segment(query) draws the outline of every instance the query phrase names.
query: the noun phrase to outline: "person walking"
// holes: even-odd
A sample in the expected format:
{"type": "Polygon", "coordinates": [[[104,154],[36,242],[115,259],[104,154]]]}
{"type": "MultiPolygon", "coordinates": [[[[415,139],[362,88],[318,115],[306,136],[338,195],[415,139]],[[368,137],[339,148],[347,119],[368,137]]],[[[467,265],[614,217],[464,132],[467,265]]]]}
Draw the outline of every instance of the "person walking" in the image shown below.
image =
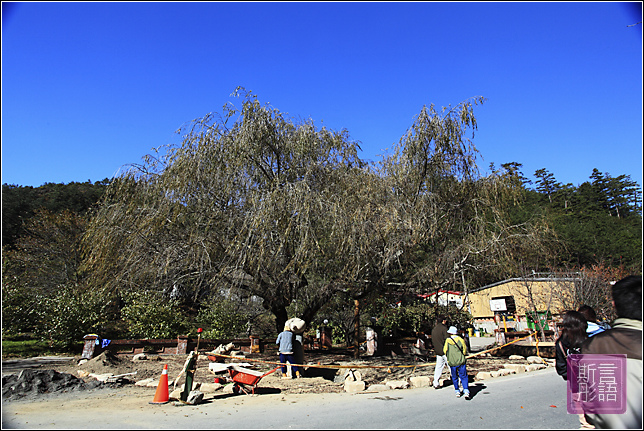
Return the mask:
{"type": "Polygon", "coordinates": [[[587,305],[581,305],[577,311],[581,313],[585,317],[587,321],[587,334],[589,338],[604,331],[610,328],[601,327],[597,322],[597,318],[595,310],[591,307],[587,305]]]}
{"type": "Polygon", "coordinates": [[[561,334],[555,343],[556,363],[556,371],[565,380],[567,380],[567,356],[574,353],[579,354],[582,343],[587,339],[587,323],[585,317],[580,313],[573,310],[569,310],[564,313],[563,318],[561,334]]]}
{"type": "Polygon", "coordinates": [[[612,300],[618,318],[613,323],[612,328],[593,336],[584,342],[581,347],[582,354],[615,354],[626,355],[626,411],[622,414],[585,414],[586,420],[597,428],[642,429],[642,400],[643,389],[642,380],[643,376],[642,351],[642,277],[632,275],[620,280],[612,286],[612,300]]]}
{"type": "MultiPolygon", "coordinates": [[[[555,363],[556,371],[564,380],[568,381],[568,374],[567,357],[571,354],[581,354],[581,344],[588,338],[587,327],[587,321],[583,314],[577,311],[569,310],[564,313],[563,318],[561,334],[555,343],[556,362],[555,363]]],[[[580,428],[585,429],[590,429],[595,428],[585,418],[583,414],[579,414],[580,428]]]]}
{"type": "Polygon", "coordinates": [[[431,339],[436,355],[436,363],[434,373],[433,387],[438,390],[439,386],[439,380],[442,373],[443,369],[447,363],[447,358],[444,351],[444,344],[448,337],[446,324],[448,319],[442,315],[437,317],[435,325],[431,333],[431,339]]]}
{"type": "Polygon", "coordinates": [[[468,378],[466,368],[466,359],[467,351],[465,341],[458,334],[457,328],[455,326],[451,326],[447,332],[450,336],[445,342],[444,347],[445,356],[447,357],[447,362],[450,367],[452,379],[454,386],[457,399],[464,395],[468,401],[470,398],[470,393],[468,383],[468,378]],[[462,393],[459,387],[459,380],[463,389],[462,393]]]}
{"type": "MultiPolygon", "coordinates": [[[[279,345],[278,351],[281,364],[285,364],[281,366],[282,378],[288,378],[286,362],[291,364],[295,364],[294,358],[293,341],[293,333],[289,326],[285,326],[284,331],[279,334],[275,343],[279,345]]],[[[298,379],[300,376],[299,368],[295,365],[291,365],[292,370],[298,379]]]]}

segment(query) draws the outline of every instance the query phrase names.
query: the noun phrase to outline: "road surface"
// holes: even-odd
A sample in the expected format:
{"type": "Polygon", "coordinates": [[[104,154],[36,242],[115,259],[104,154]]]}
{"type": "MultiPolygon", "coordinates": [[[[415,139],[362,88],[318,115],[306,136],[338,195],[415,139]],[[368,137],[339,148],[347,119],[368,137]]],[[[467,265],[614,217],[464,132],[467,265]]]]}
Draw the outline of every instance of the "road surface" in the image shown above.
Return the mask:
{"type": "Polygon", "coordinates": [[[124,391],[106,389],[52,396],[39,401],[23,401],[3,402],[2,417],[2,428],[47,429],[81,429],[90,428],[131,429],[135,428],[150,429],[264,429],[268,428],[323,429],[369,428],[374,429],[434,429],[453,428],[476,429],[490,428],[501,429],[579,429],[578,417],[566,413],[566,384],[551,367],[543,370],[498,378],[470,384],[473,399],[456,398],[452,386],[440,389],[422,388],[376,392],[320,394],[281,394],[266,388],[265,392],[255,396],[222,394],[206,397],[205,402],[195,406],[166,404],[162,405],[151,405],[153,394],[143,388],[124,391]]]}

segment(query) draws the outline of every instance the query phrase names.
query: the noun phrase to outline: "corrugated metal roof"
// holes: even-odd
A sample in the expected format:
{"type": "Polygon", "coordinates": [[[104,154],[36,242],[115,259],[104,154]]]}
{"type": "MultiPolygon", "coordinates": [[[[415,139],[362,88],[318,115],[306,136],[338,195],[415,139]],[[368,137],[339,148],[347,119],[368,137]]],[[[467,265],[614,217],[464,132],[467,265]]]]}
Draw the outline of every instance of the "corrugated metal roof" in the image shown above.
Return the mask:
{"type": "Polygon", "coordinates": [[[579,276],[575,277],[565,276],[558,276],[554,274],[545,277],[541,276],[536,276],[540,274],[538,273],[531,277],[523,277],[511,278],[469,290],[468,294],[469,293],[473,293],[503,284],[515,281],[521,282],[526,281],[571,281],[580,280],[579,276]]]}

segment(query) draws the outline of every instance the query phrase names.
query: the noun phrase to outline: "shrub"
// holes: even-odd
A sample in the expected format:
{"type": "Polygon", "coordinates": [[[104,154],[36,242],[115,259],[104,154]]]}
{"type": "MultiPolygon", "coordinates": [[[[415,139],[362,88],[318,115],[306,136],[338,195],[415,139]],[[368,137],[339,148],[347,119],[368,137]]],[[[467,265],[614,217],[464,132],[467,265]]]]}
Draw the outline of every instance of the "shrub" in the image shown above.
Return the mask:
{"type": "Polygon", "coordinates": [[[161,339],[174,338],[187,332],[189,326],[176,301],[167,299],[161,295],[154,292],[145,291],[143,292],[131,292],[126,295],[125,300],[126,304],[121,310],[121,316],[125,323],[125,325],[130,337],[134,338],[151,339],[161,339]]]}
{"type": "Polygon", "coordinates": [[[240,304],[226,299],[220,300],[212,299],[203,305],[196,318],[196,322],[200,327],[205,328],[201,336],[205,338],[216,339],[233,338],[245,334],[249,317],[245,312],[239,310],[240,304]]]}
{"type": "Polygon", "coordinates": [[[106,311],[110,302],[105,292],[93,290],[88,290],[75,286],[60,286],[57,291],[47,296],[43,295],[39,297],[39,306],[35,312],[38,316],[37,330],[43,340],[47,340],[53,346],[69,347],[80,341],[85,334],[95,332],[99,329],[101,325],[108,321],[109,317],[106,311]]]}

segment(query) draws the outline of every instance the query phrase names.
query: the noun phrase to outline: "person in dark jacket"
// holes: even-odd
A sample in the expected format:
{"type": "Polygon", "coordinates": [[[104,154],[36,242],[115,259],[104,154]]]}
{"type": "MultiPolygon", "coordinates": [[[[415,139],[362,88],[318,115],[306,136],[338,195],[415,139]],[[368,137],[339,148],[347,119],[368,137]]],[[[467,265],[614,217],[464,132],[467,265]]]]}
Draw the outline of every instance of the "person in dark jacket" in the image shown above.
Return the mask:
{"type": "Polygon", "coordinates": [[[445,342],[449,336],[448,336],[446,324],[448,319],[443,315],[437,317],[436,323],[431,333],[432,342],[436,355],[436,362],[434,374],[433,387],[438,390],[439,386],[439,380],[442,373],[443,369],[447,363],[447,358],[444,351],[445,342]]]}
{"type": "Polygon", "coordinates": [[[576,311],[571,310],[564,313],[561,334],[555,343],[556,361],[556,371],[565,380],[567,380],[567,355],[575,353],[581,353],[580,349],[582,344],[587,338],[587,322],[584,316],[580,313],[576,311]]]}
{"type": "Polygon", "coordinates": [[[582,354],[615,354],[626,355],[626,411],[622,414],[595,414],[585,413],[586,420],[597,428],[642,429],[642,396],[643,392],[642,379],[643,374],[642,359],[642,280],[641,276],[629,276],[619,281],[612,286],[612,295],[614,307],[618,317],[613,323],[612,328],[591,337],[581,347],[582,354]]]}

